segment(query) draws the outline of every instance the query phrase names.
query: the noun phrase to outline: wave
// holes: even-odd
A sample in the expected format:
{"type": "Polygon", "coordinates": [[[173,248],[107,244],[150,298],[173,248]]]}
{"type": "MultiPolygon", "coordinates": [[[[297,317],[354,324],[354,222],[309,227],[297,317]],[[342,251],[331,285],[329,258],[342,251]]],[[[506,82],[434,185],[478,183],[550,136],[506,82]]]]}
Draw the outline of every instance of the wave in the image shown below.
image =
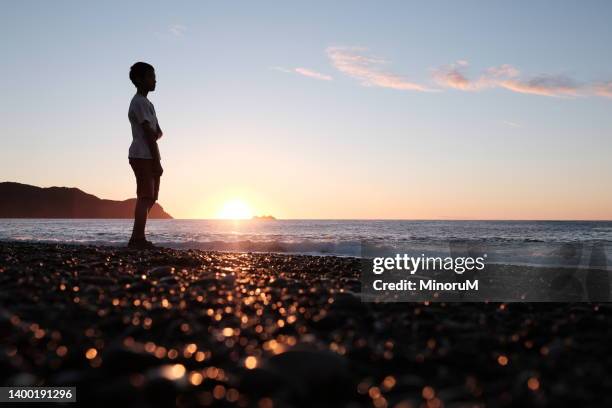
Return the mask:
{"type": "MultiPolygon", "coordinates": [[[[166,241],[153,239],[155,245],[175,249],[194,249],[210,251],[237,252],[261,252],[284,253],[315,255],[346,256],[357,257],[361,256],[361,241],[279,241],[275,240],[261,241],[242,240],[238,241],[224,241],[220,240],[208,241],[166,241]]],[[[77,240],[56,238],[35,239],[31,236],[16,236],[9,240],[14,241],[48,243],[60,243],[84,245],[121,246],[127,245],[125,240],[81,239],[77,240]]]]}
{"type": "Polygon", "coordinates": [[[216,251],[237,252],[263,252],[286,253],[321,255],[350,256],[357,257],[361,256],[361,241],[279,241],[275,240],[263,241],[253,241],[249,240],[235,241],[225,241],[218,240],[214,241],[166,242],[159,242],[159,245],[177,249],[195,249],[216,251]]]}
{"type": "MultiPolygon", "coordinates": [[[[194,249],[212,251],[271,253],[350,257],[392,256],[405,253],[414,256],[477,256],[487,253],[487,263],[521,265],[575,267],[594,266],[608,268],[612,263],[612,245],[607,241],[599,241],[595,240],[576,243],[545,242],[537,240],[506,241],[490,240],[456,240],[450,241],[428,240],[404,240],[390,241],[378,239],[364,241],[358,240],[307,240],[295,241],[273,240],[184,240],[180,241],[159,237],[149,237],[159,246],[177,249],[194,249]]],[[[59,239],[42,239],[34,240],[29,236],[23,236],[13,240],[25,241],[82,244],[87,245],[124,246],[127,242],[117,237],[113,239],[104,239],[99,236],[92,239],[73,240],[59,239]]]]}

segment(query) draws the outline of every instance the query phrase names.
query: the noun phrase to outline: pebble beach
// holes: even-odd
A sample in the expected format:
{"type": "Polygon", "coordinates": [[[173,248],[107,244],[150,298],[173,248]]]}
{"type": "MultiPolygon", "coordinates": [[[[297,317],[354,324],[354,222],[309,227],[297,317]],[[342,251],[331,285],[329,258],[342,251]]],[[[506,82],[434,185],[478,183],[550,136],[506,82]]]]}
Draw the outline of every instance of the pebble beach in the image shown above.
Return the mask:
{"type": "Polygon", "coordinates": [[[516,304],[494,303],[363,303],[360,298],[359,259],[346,257],[216,252],[197,250],[156,249],[136,251],[121,247],[35,243],[0,241],[0,373],[2,385],[37,386],[76,386],[78,406],[183,407],[209,406],[278,407],[398,407],[612,406],[609,351],[612,338],[612,308],[609,304],[577,303],[516,304]]]}

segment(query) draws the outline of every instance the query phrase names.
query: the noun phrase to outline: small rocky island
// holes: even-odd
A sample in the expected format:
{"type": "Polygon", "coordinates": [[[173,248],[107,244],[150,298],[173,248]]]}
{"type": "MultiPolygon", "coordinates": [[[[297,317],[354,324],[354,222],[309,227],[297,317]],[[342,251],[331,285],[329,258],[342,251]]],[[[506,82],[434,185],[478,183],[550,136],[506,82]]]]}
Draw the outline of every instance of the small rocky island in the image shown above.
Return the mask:
{"type": "Polygon", "coordinates": [[[270,215],[262,215],[260,216],[254,216],[253,215],[252,220],[264,220],[266,221],[277,220],[274,216],[270,215]]]}

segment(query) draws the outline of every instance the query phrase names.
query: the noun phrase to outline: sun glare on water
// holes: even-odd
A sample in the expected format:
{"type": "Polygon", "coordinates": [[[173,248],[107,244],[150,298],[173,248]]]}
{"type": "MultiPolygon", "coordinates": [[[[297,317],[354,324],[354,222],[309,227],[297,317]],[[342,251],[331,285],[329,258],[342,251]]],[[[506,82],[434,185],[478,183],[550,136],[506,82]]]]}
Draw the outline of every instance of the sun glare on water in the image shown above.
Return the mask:
{"type": "Polygon", "coordinates": [[[235,199],[226,202],[218,214],[217,218],[222,219],[238,220],[247,219],[252,219],[253,213],[249,205],[242,201],[243,200],[235,199]]]}

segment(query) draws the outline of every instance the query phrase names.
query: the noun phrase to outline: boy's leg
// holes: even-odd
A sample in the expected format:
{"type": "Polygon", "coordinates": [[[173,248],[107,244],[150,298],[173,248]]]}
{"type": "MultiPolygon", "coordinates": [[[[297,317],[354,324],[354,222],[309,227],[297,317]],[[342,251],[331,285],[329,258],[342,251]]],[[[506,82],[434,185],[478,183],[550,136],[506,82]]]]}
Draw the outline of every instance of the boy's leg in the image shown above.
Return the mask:
{"type": "Polygon", "coordinates": [[[160,177],[161,176],[158,175],[154,176],[153,196],[154,197],[151,201],[147,209],[147,215],[156,201],[157,201],[158,197],[160,182],[160,177]]]}
{"type": "Polygon", "coordinates": [[[130,159],[130,164],[134,171],[137,183],[137,199],[134,211],[134,222],[132,234],[130,241],[145,240],[145,229],[148,212],[155,201],[154,197],[155,193],[155,178],[152,172],[151,159],[130,159]]]}
{"type": "Polygon", "coordinates": [[[148,209],[152,207],[153,202],[152,199],[146,198],[138,198],[136,204],[134,214],[134,222],[132,234],[131,239],[133,241],[137,240],[141,240],[145,238],[145,229],[147,217],[148,209]]]}

